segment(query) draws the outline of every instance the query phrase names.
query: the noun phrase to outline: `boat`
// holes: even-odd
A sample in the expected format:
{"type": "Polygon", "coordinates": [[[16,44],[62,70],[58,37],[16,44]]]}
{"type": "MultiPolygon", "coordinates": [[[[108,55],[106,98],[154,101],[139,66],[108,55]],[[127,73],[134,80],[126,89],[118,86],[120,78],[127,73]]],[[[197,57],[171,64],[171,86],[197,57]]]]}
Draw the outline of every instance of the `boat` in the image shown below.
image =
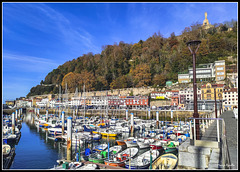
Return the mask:
{"type": "Polygon", "coordinates": [[[128,148],[131,147],[138,147],[137,141],[138,140],[133,137],[130,137],[125,140],[124,141],[126,145],[128,148]]]}
{"type": "Polygon", "coordinates": [[[150,147],[150,143],[149,139],[142,138],[138,138],[140,139],[137,139],[137,143],[140,149],[149,148],[150,147]]]}
{"type": "Polygon", "coordinates": [[[89,126],[85,125],[82,127],[84,127],[84,131],[89,132],[96,131],[97,129],[92,127],[88,125],[89,126]]]}
{"type": "Polygon", "coordinates": [[[81,162],[76,162],[78,161],[74,162],[69,162],[71,163],[66,162],[62,163],[57,166],[55,166],[49,170],[60,170],[69,169],[74,170],[78,169],[83,166],[83,163],[81,162]]]}
{"type": "Polygon", "coordinates": [[[165,154],[161,156],[154,161],[152,165],[152,169],[164,169],[171,170],[176,168],[177,166],[178,159],[177,156],[171,153],[167,153],[169,154],[165,154]]]}
{"type": "Polygon", "coordinates": [[[118,134],[114,131],[110,130],[103,130],[105,131],[101,131],[100,134],[103,136],[116,137],[117,135],[118,134]]]}
{"type": "Polygon", "coordinates": [[[112,158],[108,160],[104,160],[104,163],[107,165],[120,167],[124,167],[125,165],[125,161],[126,163],[129,159],[130,158],[134,158],[137,154],[139,150],[138,148],[134,147],[130,148],[128,148],[125,150],[111,157],[112,158]]]}
{"type": "Polygon", "coordinates": [[[150,165],[151,151],[152,153],[152,162],[153,162],[158,158],[160,154],[158,150],[149,150],[138,156],[129,162],[125,163],[125,167],[129,169],[129,165],[130,163],[130,168],[133,169],[147,169],[150,165]]]}
{"type": "Polygon", "coordinates": [[[7,144],[3,144],[2,147],[2,152],[4,157],[7,157],[11,151],[11,146],[7,144]]]}
{"type": "Polygon", "coordinates": [[[166,154],[171,153],[175,155],[178,155],[178,150],[176,146],[173,142],[169,142],[171,143],[167,145],[164,149],[164,150],[166,154]]]}
{"type": "MultiPolygon", "coordinates": [[[[104,150],[106,151],[96,152],[94,153],[89,155],[89,161],[96,163],[104,163],[104,161],[107,157],[108,159],[108,149],[104,150]]],[[[109,150],[109,157],[115,154],[120,152],[122,150],[122,146],[112,146],[114,147],[110,147],[109,150]]]]}
{"type": "Polygon", "coordinates": [[[126,145],[125,141],[123,140],[116,140],[116,141],[118,145],[123,145],[121,146],[126,145]]]}
{"type": "Polygon", "coordinates": [[[98,151],[103,151],[107,149],[108,146],[105,142],[104,144],[101,144],[94,147],[93,150],[98,151]]]}

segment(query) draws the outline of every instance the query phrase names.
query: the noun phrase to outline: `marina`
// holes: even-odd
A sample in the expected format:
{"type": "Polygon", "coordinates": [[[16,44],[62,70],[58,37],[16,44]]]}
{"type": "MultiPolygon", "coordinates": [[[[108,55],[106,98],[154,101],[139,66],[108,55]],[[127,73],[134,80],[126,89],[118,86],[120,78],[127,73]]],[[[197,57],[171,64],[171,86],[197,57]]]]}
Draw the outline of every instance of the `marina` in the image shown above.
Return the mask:
{"type": "MultiPolygon", "coordinates": [[[[34,109],[36,111],[23,113],[19,117],[16,129],[20,133],[19,137],[15,137],[15,141],[8,139],[4,140],[7,145],[11,145],[12,151],[8,150],[8,157],[4,156],[4,169],[81,169],[133,169],[178,169],[177,163],[179,152],[178,153],[179,146],[191,137],[190,123],[194,121],[172,121],[158,121],[159,117],[157,115],[157,120],[145,120],[134,117],[132,112],[129,121],[115,117],[110,118],[98,116],[87,117],[84,121],[84,116],[65,116],[64,111],[59,117],[59,114],[40,114],[38,109],[34,109]],[[164,162],[171,162],[165,160],[165,155],[169,158],[175,158],[171,160],[176,165],[172,164],[163,167],[164,162]],[[64,121],[64,127],[62,127],[62,121],[64,121]],[[72,126],[68,127],[71,121],[72,126]]],[[[5,134],[9,131],[13,132],[12,128],[5,127],[11,125],[10,115],[4,118],[5,123],[10,122],[8,125],[4,125],[4,129],[5,134]]]]}

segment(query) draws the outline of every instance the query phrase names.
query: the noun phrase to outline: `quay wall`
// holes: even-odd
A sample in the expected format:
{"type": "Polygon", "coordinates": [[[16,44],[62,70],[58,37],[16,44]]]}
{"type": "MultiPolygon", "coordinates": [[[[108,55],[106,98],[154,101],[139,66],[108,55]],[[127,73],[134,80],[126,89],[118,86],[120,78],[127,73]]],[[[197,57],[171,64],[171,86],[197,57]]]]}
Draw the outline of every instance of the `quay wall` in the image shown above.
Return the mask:
{"type": "MultiPolygon", "coordinates": [[[[173,110],[173,117],[174,119],[185,120],[185,118],[188,118],[193,117],[193,110],[173,110]]],[[[129,109],[128,112],[128,118],[132,112],[136,117],[143,118],[145,119],[147,117],[148,120],[148,111],[146,110],[133,110],[129,109]]],[[[103,117],[106,113],[106,110],[89,109],[85,111],[85,115],[89,117],[98,115],[99,116],[103,115],[103,117]]],[[[123,117],[123,119],[126,115],[126,110],[123,109],[119,110],[113,109],[109,109],[108,111],[108,115],[111,116],[123,117]]],[[[51,114],[61,114],[62,110],[63,111],[69,116],[72,116],[73,112],[74,109],[48,109],[48,113],[51,114]]],[[[169,120],[171,117],[171,110],[159,110],[159,119],[160,121],[165,119],[165,117],[169,120]]],[[[213,113],[210,111],[198,111],[200,119],[203,115],[210,113],[213,113]]],[[[156,119],[156,110],[152,110],[150,111],[151,117],[151,119],[156,119]]],[[[80,116],[84,116],[84,110],[82,109],[78,111],[77,115],[80,116]]],[[[46,113],[46,109],[41,109],[39,110],[40,114],[44,114],[46,113]]],[[[31,110],[34,114],[34,108],[28,108],[28,112],[31,110]]]]}

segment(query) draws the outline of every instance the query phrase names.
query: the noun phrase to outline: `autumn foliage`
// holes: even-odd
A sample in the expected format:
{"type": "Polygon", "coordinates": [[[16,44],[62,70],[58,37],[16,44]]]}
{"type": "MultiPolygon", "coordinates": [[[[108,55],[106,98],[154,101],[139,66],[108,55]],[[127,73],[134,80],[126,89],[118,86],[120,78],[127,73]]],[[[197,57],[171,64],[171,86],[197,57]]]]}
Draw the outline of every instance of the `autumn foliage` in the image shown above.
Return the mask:
{"type": "MultiPolygon", "coordinates": [[[[145,41],[141,40],[137,43],[131,44],[120,42],[113,45],[106,45],[102,47],[102,52],[98,54],[89,53],[67,62],[52,71],[45,77],[44,84],[61,84],[63,91],[67,82],[68,92],[74,92],[77,86],[80,92],[83,88],[84,83],[85,85],[86,91],[99,90],[114,89],[134,87],[151,86],[164,86],[167,80],[177,82],[178,72],[182,72],[188,70],[188,67],[192,65],[192,56],[186,44],[187,41],[192,40],[201,40],[201,44],[197,54],[197,64],[202,63],[209,63],[219,59],[225,59],[229,56],[237,57],[237,21],[232,21],[224,24],[214,24],[215,27],[205,30],[197,23],[185,28],[182,32],[182,34],[177,36],[173,33],[171,34],[169,38],[164,38],[160,32],[154,34],[145,41]],[[227,27],[232,27],[232,30],[228,31],[227,27]]],[[[40,92],[40,87],[37,89],[31,89],[29,95],[33,95],[40,92]]],[[[48,92],[58,93],[57,87],[48,92]]]]}

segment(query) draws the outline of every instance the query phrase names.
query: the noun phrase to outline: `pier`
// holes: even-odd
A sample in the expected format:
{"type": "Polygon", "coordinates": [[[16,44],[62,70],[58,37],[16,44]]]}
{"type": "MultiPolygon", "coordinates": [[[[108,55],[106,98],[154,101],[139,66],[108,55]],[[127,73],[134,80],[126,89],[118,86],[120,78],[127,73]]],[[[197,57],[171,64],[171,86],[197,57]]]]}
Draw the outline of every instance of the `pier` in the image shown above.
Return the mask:
{"type": "Polygon", "coordinates": [[[238,138],[237,131],[237,121],[234,117],[233,111],[227,111],[221,114],[218,114],[218,118],[215,118],[215,112],[206,120],[202,118],[198,120],[204,120],[205,125],[202,126],[201,131],[201,135],[200,140],[196,140],[192,136],[184,143],[179,147],[179,169],[238,169],[237,160],[237,136],[238,138]]]}

